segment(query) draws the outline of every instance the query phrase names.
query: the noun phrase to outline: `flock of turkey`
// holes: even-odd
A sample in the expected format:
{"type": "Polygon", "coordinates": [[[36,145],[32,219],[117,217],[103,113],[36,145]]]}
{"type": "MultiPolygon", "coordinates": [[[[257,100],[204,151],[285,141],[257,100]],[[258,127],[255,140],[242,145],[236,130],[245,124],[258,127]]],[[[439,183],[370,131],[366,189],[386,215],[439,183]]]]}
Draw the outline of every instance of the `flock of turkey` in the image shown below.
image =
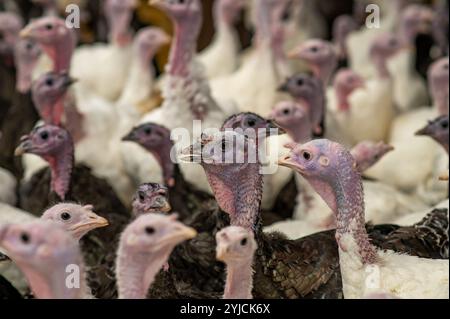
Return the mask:
{"type": "Polygon", "coordinates": [[[210,45],[198,53],[197,44],[205,15],[204,0],[121,0],[75,1],[81,8],[81,21],[90,27],[91,43],[85,43],[86,31],[69,27],[63,15],[67,0],[4,1],[0,5],[0,299],[31,298],[214,298],[449,298],[448,224],[449,80],[448,36],[448,1],[371,0],[379,10],[379,27],[366,26],[366,1],[260,0],[215,0],[213,14],[216,32],[210,45]],[[136,12],[150,7],[171,20],[171,32],[159,25],[135,27],[136,12]],[[171,43],[169,56],[163,74],[153,62],[158,51],[171,43]],[[250,45],[243,49],[238,21],[253,35],[250,45]],[[79,274],[78,285],[68,287],[66,278],[73,266],[79,274]],[[175,140],[181,130],[190,134],[188,139],[175,140]],[[267,162],[275,163],[275,170],[264,174],[267,162]]]}

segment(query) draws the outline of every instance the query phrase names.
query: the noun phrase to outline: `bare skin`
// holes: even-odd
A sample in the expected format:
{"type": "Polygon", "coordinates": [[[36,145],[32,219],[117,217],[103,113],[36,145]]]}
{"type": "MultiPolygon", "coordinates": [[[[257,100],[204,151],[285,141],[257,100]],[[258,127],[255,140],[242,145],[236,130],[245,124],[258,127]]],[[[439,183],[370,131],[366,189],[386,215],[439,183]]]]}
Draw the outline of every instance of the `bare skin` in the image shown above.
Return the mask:
{"type": "Polygon", "coordinates": [[[133,209],[133,213],[135,216],[139,216],[143,214],[152,213],[166,213],[170,211],[171,207],[168,200],[168,189],[164,186],[157,183],[144,183],[139,186],[133,198],[132,205],[133,209]]]}
{"type": "Polygon", "coordinates": [[[69,203],[61,203],[54,206],[45,211],[41,217],[42,220],[46,220],[54,222],[62,226],[67,231],[77,240],[79,240],[90,231],[97,228],[108,226],[108,220],[94,213],[92,205],[83,205],[85,206],[69,203]]]}
{"type": "Polygon", "coordinates": [[[69,133],[64,129],[60,127],[49,125],[45,125],[34,129],[30,134],[22,137],[20,145],[16,148],[15,155],[19,156],[25,153],[29,153],[37,155],[41,157],[49,163],[51,171],[51,190],[57,193],[60,198],[64,200],[65,196],[69,189],[70,182],[70,178],[74,163],[74,147],[72,139],[69,133]]]}
{"type": "Polygon", "coordinates": [[[448,154],[449,152],[449,120],[448,115],[442,115],[431,121],[423,128],[416,132],[416,135],[421,136],[428,136],[432,138],[437,142],[445,149],[448,154]]]}
{"type": "Polygon", "coordinates": [[[119,295],[120,299],[144,299],[150,286],[153,282],[156,275],[167,262],[170,255],[175,246],[184,241],[195,237],[197,233],[194,229],[186,226],[176,220],[177,215],[166,216],[158,214],[146,214],[140,216],[126,227],[121,236],[117,255],[116,268],[116,272],[119,295]]]}
{"type": "Polygon", "coordinates": [[[61,125],[61,123],[64,111],[64,100],[68,89],[74,81],[66,72],[57,73],[53,72],[50,72],[43,75],[32,84],[32,95],[33,101],[38,112],[45,123],[55,125],[61,125]]]}
{"type": "Polygon", "coordinates": [[[229,226],[216,233],[216,240],[217,244],[216,251],[216,255],[217,259],[223,262],[227,265],[227,276],[223,298],[226,299],[252,299],[253,277],[253,269],[252,265],[254,256],[257,246],[253,233],[243,228],[234,226],[229,226]]]}
{"type": "Polygon", "coordinates": [[[55,223],[41,220],[25,224],[9,225],[0,227],[0,245],[7,253],[10,258],[15,262],[25,275],[36,298],[45,299],[76,299],[88,297],[84,274],[84,267],[78,243],[71,234],[55,223]],[[67,287],[65,278],[68,276],[66,270],[69,265],[76,266],[79,271],[80,277],[79,286],[67,287]]]}
{"type": "Polygon", "coordinates": [[[355,72],[349,69],[340,69],[336,74],[333,81],[333,85],[338,102],[337,106],[340,111],[349,111],[351,106],[348,100],[349,97],[356,89],[365,87],[365,83],[364,79],[355,72]]]}

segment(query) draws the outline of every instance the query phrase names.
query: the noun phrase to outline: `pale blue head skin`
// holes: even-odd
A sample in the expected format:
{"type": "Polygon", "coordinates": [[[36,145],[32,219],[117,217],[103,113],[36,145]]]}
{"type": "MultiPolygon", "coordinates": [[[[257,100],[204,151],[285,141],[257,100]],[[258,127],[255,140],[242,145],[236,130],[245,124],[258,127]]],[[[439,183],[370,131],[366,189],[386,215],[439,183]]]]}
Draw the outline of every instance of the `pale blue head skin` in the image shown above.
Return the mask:
{"type": "Polygon", "coordinates": [[[446,149],[447,153],[449,152],[449,119],[448,115],[442,115],[431,121],[423,128],[416,132],[416,135],[421,135],[428,136],[432,138],[446,149]]]}

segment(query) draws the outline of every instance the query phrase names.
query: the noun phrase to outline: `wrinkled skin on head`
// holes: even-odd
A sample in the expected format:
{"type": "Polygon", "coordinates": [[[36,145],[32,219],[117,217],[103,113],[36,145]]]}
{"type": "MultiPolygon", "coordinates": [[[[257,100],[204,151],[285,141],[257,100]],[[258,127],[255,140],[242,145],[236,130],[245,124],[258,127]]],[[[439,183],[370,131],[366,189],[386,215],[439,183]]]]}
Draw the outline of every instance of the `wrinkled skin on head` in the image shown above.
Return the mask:
{"type": "Polygon", "coordinates": [[[257,247],[253,232],[238,226],[229,226],[216,233],[216,258],[221,261],[227,264],[235,263],[236,264],[241,264],[251,262],[257,247]]]}
{"type": "Polygon", "coordinates": [[[358,170],[362,173],[363,172],[378,162],[383,156],[389,152],[394,150],[393,146],[380,142],[376,143],[371,141],[364,141],[359,143],[354,147],[352,148],[351,153],[354,158],[355,158],[357,165],[358,170]]]}
{"type": "Polygon", "coordinates": [[[273,119],[266,119],[254,113],[248,112],[244,112],[242,113],[234,114],[224,121],[221,130],[233,130],[240,134],[245,134],[247,137],[255,139],[262,139],[269,136],[275,130],[277,130],[276,133],[281,134],[285,133],[273,119]]]}
{"type": "Polygon", "coordinates": [[[20,16],[10,13],[0,12],[0,56],[9,57],[13,55],[14,49],[19,37],[19,33],[23,25],[23,22],[20,16]]]}
{"type": "Polygon", "coordinates": [[[309,141],[312,137],[312,127],[309,112],[307,107],[300,103],[293,101],[282,101],[275,105],[270,114],[268,118],[274,119],[289,135],[293,140],[297,142],[302,143],[309,141]]]}
{"type": "Polygon", "coordinates": [[[437,60],[430,65],[428,72],[428,83],[431,94],[435,104],[438,108],[440,115],[448,115],[449,111],[449,57],[444,57],[437,60]]]}
{"type": "Polygon", "coordinates": [[[140,253],[156,253],[162,250],[171,250],[178,244],[188,239],[190,239],[196,236],[196,230],[186,226],[177,220],[177,214],[169,215],[169,216],[158,214],[145,214],[140,216],[126,227],[121,236],[120,243],[130,251],[140,253]]]}
{"type": "Polygon", "coordinates": [[[32,95],[33,101],[38,112],[45,123],[54,124],[58,124],[61,122],[61,118],[63,114],[63,104],[62,102],[69,87],[74,81],[66,72],[62,72],[58,73],[54,72],[50,72],[44,74],[33,83],[32,88],[32,95]]]}
{"type": "Polygon", "coordinates": [[[139,186],[138,189],[134,195],[132,200],[133,214],[138,215],[149,213],[166,213],[170,211],[171,207],[168,201],[168,191],[166,187],[161,185],[157,183],[144,183],[139,186]]]}
{"type": "Polygon", "coordinates": [[[416,135],[421,135],[428,136],[432,138],[446,149],[447,153],[449,152],[449,119],[448,115],[442,115],[430,122],[423,128],[416,132],[416,135]]]}
{"type": "Polygon", "coordinates": [[[24,153],[29,153],[44,157],[57,155],[66,145],[66,144],[71,142],[71,138],[68,132],[62,128],[57,126],[49,125],[44,125],[34,129],[30,134],[25,136],[21,138],[21,143],[16,151],[16,155],[20,155],[24,153]]]}
{"type": "Polygon", "coordinates": [[[108,222],[106,219],[94,213],[92,204],[83,206],[70,203],[60,203],[46,210],[41,217],[42,220],[46,220],[54,222],[58,224],[73,236],[76,240],[80,240],[85,234],[94,229],[107,226],[108,222]]]}

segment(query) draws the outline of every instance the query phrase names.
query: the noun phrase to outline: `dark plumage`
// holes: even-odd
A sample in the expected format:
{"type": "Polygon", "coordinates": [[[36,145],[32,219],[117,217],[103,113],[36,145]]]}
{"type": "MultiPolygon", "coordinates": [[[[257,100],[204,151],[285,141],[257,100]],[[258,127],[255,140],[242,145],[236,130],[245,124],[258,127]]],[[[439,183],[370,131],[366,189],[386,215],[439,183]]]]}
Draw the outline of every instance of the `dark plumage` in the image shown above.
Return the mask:
{"type": "Polygon", "coordinates": [[[10,282],[0,275],[0,300],[13,299],[21,299],[23,298],[19,292],[12,286],[10,282]]]}

